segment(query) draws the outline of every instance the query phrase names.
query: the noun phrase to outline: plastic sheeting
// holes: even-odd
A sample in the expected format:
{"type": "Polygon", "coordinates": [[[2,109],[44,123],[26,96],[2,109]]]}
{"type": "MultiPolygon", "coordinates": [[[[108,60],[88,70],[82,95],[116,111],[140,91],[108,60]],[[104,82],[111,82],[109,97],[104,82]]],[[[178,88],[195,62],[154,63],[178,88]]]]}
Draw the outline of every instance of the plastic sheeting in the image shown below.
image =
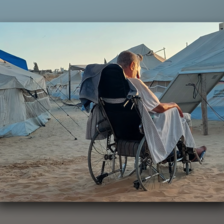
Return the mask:
{"type": "Polygon", "coordinates": [[[43,126],[47,121],[46,115],[49,119],[50,102],[47,94],[46,93],[46,86],[44,77],[41,76],[22,69],[9,63],[0,61],[0,137],[7,137],[24,135],[28,135],[39,127],[43,126]]]}
{"type": "MultiPolygon", "coordinates": [[[[61,86],[63,85],[56,85],[58,86],[54,86],[48,87],[49,96],[50,94],[51,96],[59,98],[63,100],[69,99],[69,86],[67,85],[61,86]]],[[[71,86],[71,99],[79,99],[80,84],[74,84],[72,85],[71,86]]]]}
{"type": "Polygon", "coordinates": [[[28,135],[40,127],[40,121],[43,125],[47,123],[47,122],[50,118],[50,114],[47,112],[45,112],[38,116],[39,117],[33,118],[27,119],[27,120],[16,123],[14,123],[5,127],[0,127],[0,137],[4,137],[21,136],[26,136],[28,135]]]}
{"type": "Polygon", "coordinates": [[[0,59],[0,89],[9,89],[16,88],[32,90],[42,89],[42,88],[46,90],[46,86],[44,77],[40,75],[32,73],[6,62],[2,62],[0,59]]]}
{"type": "Polygon", "coordinates": [[[155,68],[145,72],[142,75],[142,81],[147,82],[151,82],[155,80],[160,81],[172,81],[178,74],[185,73],[199,73],[224,72],[224,30],[220,30],[220,31],[209,34],[201,37],[185,48],[184,49],[155,68]]]}
{"type": "Polygon", "coordinates": [[[20,58],[8,53],[1,50],[0,51],[0,58],[12,64],[25,70],[28,70],[27,64],[25,60],[21,58],[20,58]]]}
{"type": "MultiPolygon", "coordinates": [[[[51,96],[59,98],[64,100],[69,98],[69,72],[67,71],[58,77],[48,82],[47,81],[47,85],[48,91],[51,96]]],[[[75,71],[71,70],[71,99],[79,99],[79,94],[81,81],[83,72],[81,70],[77,71],[78,70],[75,71]]]]}
{"type": "MultiPolygon", "coordinates": [[[[27,120],[27,119],[36,117],[49,110],[50,110],[50,104],[49,99],[47,95],[44,97],[35,99],[31,97],[32,101],[30,102],[25,101],[23,93],[23,91],[19,89],[8,89],[6,90],[0,90],[0,128],[4,127],[11,124],[21,122],[27,120]]],[[[38,125],[42,126],[42,122],[38,125]]]]}
{"type": "MultiPolygon", "coordinates": [[[[222,79],[223,81],[218,83],[207,96],[207,100],[209,104],[213,109],[213,110],[208,106],[207,105],[207,110],[208,120],[220,120],[219,116],[221,116],[223,120],[224,118],[224,79],[222,79]],[[215,112],[213,111],[214,109],[215,111],[215,112]],[[218,115],[216,114],[217,112],[218,114],[218,115]]],[[[202,119],[201,104],[192,112],[191,117],[192,115],[192,119],[202,119]]]]}

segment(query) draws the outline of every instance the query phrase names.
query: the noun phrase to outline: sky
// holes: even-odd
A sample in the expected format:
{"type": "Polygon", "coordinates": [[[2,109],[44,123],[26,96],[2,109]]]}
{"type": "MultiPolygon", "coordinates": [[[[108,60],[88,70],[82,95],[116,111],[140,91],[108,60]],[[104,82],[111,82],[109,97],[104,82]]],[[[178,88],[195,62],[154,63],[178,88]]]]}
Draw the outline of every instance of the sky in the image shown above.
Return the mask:
{"type": "MultiPolygon", "coordinates": [[[[40,70],[51,69],[53,70],[63,68],[68,70],[69,63],[75,65],[83,65],[95,63],[103,64],[105,59],[109,61],[116,57],[120,52],[144,43],[147,47],[155,52],[165,48],[166,58],[168,59],[189,45],[201,36],[219,31],[219,22],[187,23],[173,22],[175,23],[157,22],[122,22],[110,22],[104,23],[88,22],[51,22],[26,22],[22,23],[18,22],[0,22],[0,28],[1,32],[0,39],[0,49],[4,51],[26,60],[29,69],[33,69],[35,61],[37,63],[40,70]]],[[[156,53],[164,58],[164,51],[156,53]]]]}

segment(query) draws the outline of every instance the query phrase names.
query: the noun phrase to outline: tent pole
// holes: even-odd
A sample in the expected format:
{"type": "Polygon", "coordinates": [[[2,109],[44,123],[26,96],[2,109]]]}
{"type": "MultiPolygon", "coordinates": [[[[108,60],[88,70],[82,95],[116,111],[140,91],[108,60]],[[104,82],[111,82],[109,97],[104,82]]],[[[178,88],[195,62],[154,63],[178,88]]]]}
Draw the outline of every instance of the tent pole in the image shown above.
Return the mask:
{"type": "Polygon", "coordinates": [[[207,105],[206,100],[207,102],[206,84],[206,74],[202,74],[201,77],[201,92],[202,100],[201,104],[202,116],[203,132],[203,135],[208,135],[208,126],[207,109],[207,105]]]}
{"type": "Polygon", "coordinates": [[[69,64],[69,100],[71,100],[71,79],[70,66],[70,62],[69,64]]]}

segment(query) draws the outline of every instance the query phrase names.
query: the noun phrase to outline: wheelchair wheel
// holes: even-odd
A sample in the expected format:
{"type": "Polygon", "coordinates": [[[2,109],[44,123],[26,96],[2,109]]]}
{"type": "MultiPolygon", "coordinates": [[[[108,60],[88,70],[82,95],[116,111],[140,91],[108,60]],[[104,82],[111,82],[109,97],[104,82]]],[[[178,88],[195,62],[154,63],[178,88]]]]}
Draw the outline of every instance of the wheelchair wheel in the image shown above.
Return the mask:
{"type": "Polygon", "coordinates": [[[155,165],[152,160],[149,151],[147,153],[146,148],[147,143],[145,137],[141,140],[136,156],[136,171],[138,182],[142,189],[146,191],[155,188],[156,186],[166,182],[171,183],[172,180],[175,174],[176,169],[177,159],[176,148],[172,151],[169,157],[164,161],[160,163],[155,165]]]}
{"type": "Polygon", "coordinates": [[[122,177],[125,171],[127,163],[127,157],[125,157],[117,155],[117,151],[115,145],[114,138],[113,140],[113,135],[107,135],[109,136],[105,139],[101,140],[96,140],[98,133],[96,133],[90,144],[88,154],[88,165],[90,174],[95,183],[99,185],[103,183],[108,183],[122,177]]]}

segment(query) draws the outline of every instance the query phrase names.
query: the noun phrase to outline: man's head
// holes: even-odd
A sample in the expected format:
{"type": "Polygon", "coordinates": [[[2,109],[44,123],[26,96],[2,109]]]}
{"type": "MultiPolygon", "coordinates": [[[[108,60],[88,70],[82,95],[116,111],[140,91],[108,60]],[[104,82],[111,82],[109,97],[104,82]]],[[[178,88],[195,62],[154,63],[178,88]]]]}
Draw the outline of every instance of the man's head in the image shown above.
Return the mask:
{"type": "Polygon", "coordinates": [[[144,60],[143,59],[143,56],[139,54],[135,54],[129,51],[124,51],[120,53],[117,59],[117,63],[123,68],[125,75],[129,78],[139,78],[140,76],[140,69],[141,69],[140,65],[140,61],[144,60]]]}

